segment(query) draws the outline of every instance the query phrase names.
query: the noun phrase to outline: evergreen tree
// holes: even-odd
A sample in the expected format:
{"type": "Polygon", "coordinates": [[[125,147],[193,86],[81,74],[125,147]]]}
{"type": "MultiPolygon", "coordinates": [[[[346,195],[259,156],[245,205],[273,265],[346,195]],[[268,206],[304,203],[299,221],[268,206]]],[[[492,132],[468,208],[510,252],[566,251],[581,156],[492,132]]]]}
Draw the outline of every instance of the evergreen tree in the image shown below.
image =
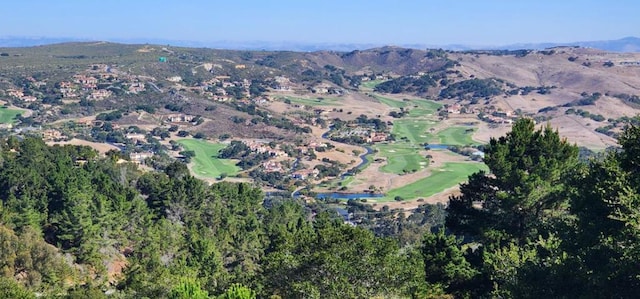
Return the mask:
{"type": "Polygon", "coordinates": [[[519,119],[513,126],[512,131],[497,139],[492,138],[485,150],[485,162],[489,168],[489,173],[479,172],[469,177],[469,182],[461,186],[461,195],[452,197],[447,210],[446,226],[455,233],[466,235],[487,246],[494,242],[498,244],[508,244],[510,239],[522,244],[526,243],[527,239],[537,239],[537,235],[547,235],[556,231],[556,227],[566,214],[567,205],[565,180],[567,172],[578,166],[578,148],[565,140],[561,140],[557,131],[553,131],[549,125],[536,131],[533,119],[519,119]]]}

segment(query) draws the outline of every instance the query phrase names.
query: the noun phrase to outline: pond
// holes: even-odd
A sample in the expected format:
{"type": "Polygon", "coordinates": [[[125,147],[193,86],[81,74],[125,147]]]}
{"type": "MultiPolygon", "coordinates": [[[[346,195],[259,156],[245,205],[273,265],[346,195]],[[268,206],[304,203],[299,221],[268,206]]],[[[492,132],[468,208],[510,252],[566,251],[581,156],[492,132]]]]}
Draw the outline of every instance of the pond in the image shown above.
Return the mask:
{"type": "Polygon", "coordinates": [[[451,145],[441,144],[428,144],[428,145],[424,147],[427,148],[434,150],[444,149],[448,149],[450,146],[451,145]]]}

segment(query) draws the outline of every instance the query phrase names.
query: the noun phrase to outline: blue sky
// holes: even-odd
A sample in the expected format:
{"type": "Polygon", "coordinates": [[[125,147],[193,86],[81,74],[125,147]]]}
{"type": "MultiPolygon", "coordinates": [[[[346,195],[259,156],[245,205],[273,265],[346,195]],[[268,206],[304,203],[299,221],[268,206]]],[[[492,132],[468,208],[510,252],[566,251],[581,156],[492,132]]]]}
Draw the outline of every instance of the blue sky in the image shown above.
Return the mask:
{"type": "Polygon", "coordinates": [[[159,39],[196,41],[201,42],[226,40],[237,41],[283,41],[320,43],[325,42],[340,43],[421,44],[439,45],[454,44],[479,45],[500,45],[529,42],[563,42],[616,39],[628,36],[638,36],[640,28],[640,1],[632,0],[591,1],[565,0],[461,0],[457,1],[405,0],[386,1],[376,0],[324,0],[320,1],[300,0],[248,0],[209,1],[201,0],[164,1],[160,0],[19,0],[2,3],[2,15],[0,19],[0,36],[65,37],[99,40],[130,39],[159,39]]]}

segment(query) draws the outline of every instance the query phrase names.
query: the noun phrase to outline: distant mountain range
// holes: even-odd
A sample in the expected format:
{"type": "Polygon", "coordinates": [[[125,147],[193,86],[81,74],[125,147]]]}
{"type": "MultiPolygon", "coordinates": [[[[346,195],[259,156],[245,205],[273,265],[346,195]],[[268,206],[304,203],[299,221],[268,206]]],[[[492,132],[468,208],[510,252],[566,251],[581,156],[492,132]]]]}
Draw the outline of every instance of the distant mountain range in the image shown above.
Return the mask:
{"type": "MultiPolygon", "coordinates": [[[[130,44],[154,44],[190,47],[199,47],[240,50],[266,50],[275,51],[280,50],[309,52],[325,50],[342,51],[348,51],[369,49],[387,45],[376,43],[319,43],[297,42],[245,41],[214,41],[210,42],[179,40],[153,39],[115,39],[109,41],[130,44]]],[[[395,46],[407,48],[422,49],[428,49],[439,48],[458,51],[473,50],[495,50],[502,49],[506,50],[527,49],[533,49],[537,50],[562,46],[576,46],[594,48],[610,52],[640,52],[640,37],[626,37],[615,40],[591,41],[584,41],[565,43],[525,43],[497,46],[478,46],[459,44],[441,45],[419,44],[400,44],[395,46]]],[[[26,47],[68,42],[92,41],[88,39],[73,38],[25,37],[0,37],[0,47],[26,47]]]]}

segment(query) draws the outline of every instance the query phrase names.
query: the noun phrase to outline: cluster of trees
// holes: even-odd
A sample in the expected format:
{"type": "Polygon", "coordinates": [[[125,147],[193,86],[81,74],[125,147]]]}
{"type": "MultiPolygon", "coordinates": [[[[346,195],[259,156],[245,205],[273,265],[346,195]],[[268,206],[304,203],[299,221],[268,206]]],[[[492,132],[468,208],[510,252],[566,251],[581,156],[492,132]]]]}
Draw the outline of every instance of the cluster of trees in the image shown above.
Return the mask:
{"type": "Polygon", "coordinates": [[[513,88],[514,89],[508,91],[508,94],[513,95],[527,95],[533,91],[535,91],[539,94],[548,94],[552,91],[550,90],[558,87],[556,86],[528,86],[516,88],[516,86],[511,84],[507,84],[510,85],[508,86],[513,88]]]}
{"type": "Polygon", "coordinates": [[[344,134],[344,132],[348,132],[354,129],[348,127],[351,124],[356,124],[364,128],[369,128],[376,132],[384,132],[388,131],[388,123],[378,118],[369,118],[365,115],[361,113],[355,120],[347,121],[337,118],[333,119],[332,129],[329,133],[327,138],[334,141],[351,144],[362,144],[366,143],[366,136],[362,134],[344,134]]]}
{"type": "Polygon", "coordinates": [[[621,100],[632,105],[640,105],[640,97],[637,95],[621,94],[612,95],[621,100]]]}
{"type": "Polygon", "coordinates": [[[116,111],[101,113],[96,116],[96,120],[110,121],[114,121],[119,119],[123,116],[121,111],[117,110],[116,111]]]}
{"type": "Polygon", "coordinates": [[[462,194],[451,198],[446,217],[446,228],[455,235],[436,234],[427,236],[423,243],[427,281],[434,287],[441,287],[443,292],[457,297],[540,298],[635,298],[640,290],[640,225],[640,174],[640,127],[629,127],[619,139],[621,150],[608,152],[603,158],[582,162],[578,158],[578,148],[570,144],[549,127],[536,130],[532,120],[519,120],[507,136],[492,140],[486,148],[485,162],[490,170],[490,174],[482,172],[471,175],[468,183],[461,185],[462,194]]]}
{"type": "Polygon", "coordinates": [[[219,152],[218,157],[224,159],[236,159],[240,160],[236,165],[240,167],[245,170],[253,167],[267,160],[273,156],[268,152],[262,152],[262,153],[251,150],[244,142],[240,141],[234,140],[226,147],[219,152]]]}
{"type": "Polygon", "coordinates": [[[89,147],[61,146],[49,147],[37,138],[11,139],[0,142],[0,241],[0,298],[35,298],[36,291],[41,298],[226,298],[356,298],[408,296],[424,291],[425,284],[422,258],[417,244],[402,246],[393,238],[379,237],[369,230],[344,224],[342,219],[319,206],[310,211],[294,200],[270,201],[266,209],[262,191],[248,184],[220,183],[209,186],[191,176],[185,165],[178,162],[170,164],[161,172],[140,173],[132,164],[117,164],[114,158],[100,158],[89,147]]]}
{"type": "Polygon", "coordinates": [[[504,92],[496,79],[482,79],[474,78],[471,79],[453,83],[449,85],[440,92],[440,98],[463,98],[467,97],[472,98],[481,98],[498,95],[504,92]]]}
{"type": "Polygon", "coordinates": [[[245,112],[250,115],[260,116],[251,120],[252,124],[257,124],[258,122],[262,122],[266,125],[271,126],[282,129],[287,130],[293,131],[297,133],[311,133],[311,127],[301,127],[295,124],[289,119],[285,117],[281,117],[277,118],[271,116],[269,112],[264,110],[259,109],[256,105],[252,104],[247,104],[237,103],[233,106],[237,111],[245,112]]]}
{"type": "Polygon", "coordinates": [[[576,109],[570,108],[565,111],[565,114],[573,114],[578,115],[584,118],[590,118],[594,120],[595,121],[601,122],[606,120],[605,117],[600,114],[593,114],[588,111],[580,109],[576,109]]]}
{"type": "Polygon", "coordinates": [[[590,95],[585,92],[581,94],[582,98],[572,101],[561,106],[564,107],[568,107],[581,106],[594,105],[597,100],[601,98],[602,94],[597,92],[590,95]]]}
{"type": "Polygon", "coordinates": [[[375,86],[374,91],[379,92],[396,94],[401,93],[425,93],[431,88],[437,86],[437,79],[429,75],[423,75],[418,77],[412,76],[404,76],[387,81],[381,83],[375,86]]]}
{"type": "Polygon", "coordinates": [[[465,51],[462,53],[469,54],[473,54],[477,55],[482,54],[498,56],[510,56],[512,55],[516,57],[524,57],[531,53],[534,50],[524,49],[520,49],[516,50],[477,50],[465,51]]]}

